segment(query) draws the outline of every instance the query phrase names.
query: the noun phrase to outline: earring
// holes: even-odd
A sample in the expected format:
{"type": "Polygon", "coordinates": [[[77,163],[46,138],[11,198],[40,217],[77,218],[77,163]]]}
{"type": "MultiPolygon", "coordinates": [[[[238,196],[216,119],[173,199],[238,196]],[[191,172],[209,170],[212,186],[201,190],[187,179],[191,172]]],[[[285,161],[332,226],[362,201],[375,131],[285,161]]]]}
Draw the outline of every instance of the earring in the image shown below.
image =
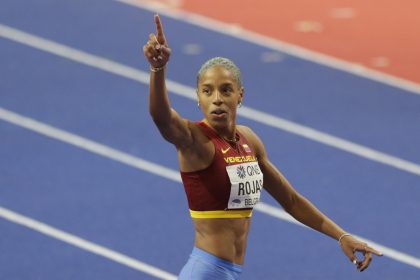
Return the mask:
{"type": "Polygon", "coordinates": [[[238,105],[239,108],[242,107],[242,102],[239,102],[238,105]]]}
{"type": "Polygon", "coordinates": [[[198,101],[197,106],[198,107],[200,107],[200,103],[198,101]]]}

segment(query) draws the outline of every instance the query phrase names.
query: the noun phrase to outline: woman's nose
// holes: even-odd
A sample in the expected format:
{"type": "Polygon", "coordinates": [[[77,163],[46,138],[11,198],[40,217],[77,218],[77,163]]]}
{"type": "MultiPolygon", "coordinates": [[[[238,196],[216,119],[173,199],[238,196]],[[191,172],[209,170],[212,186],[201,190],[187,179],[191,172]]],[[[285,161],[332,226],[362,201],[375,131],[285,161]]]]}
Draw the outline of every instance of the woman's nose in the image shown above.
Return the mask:
{"type": "Polygon", "coordinates": [[[213,103],[216,104],[220,104],[224,101],[223,100],[219,91],[216,91],[214,97],[213,103]]]}

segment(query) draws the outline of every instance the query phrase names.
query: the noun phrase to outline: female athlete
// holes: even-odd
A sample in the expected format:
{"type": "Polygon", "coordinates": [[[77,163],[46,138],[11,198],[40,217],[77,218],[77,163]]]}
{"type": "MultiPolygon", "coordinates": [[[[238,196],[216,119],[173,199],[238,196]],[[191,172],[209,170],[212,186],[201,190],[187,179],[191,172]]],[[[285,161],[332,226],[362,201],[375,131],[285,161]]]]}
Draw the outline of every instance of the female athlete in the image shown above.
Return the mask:
{"type": "Polygon", "coordinates": [[[350,235],[323,214],[313,205],[295,190],[277,168],[270,162],[263,144],[257,135],[249,128],[236,123],[237,109],[242,103],[244,92],[239,69],[228,59],[218,57],[207,61],[200,69],[197,79],[197,99],[204,116],[203,121],[195,122],[182,118],[170,105],[165,84],[166,65],[171,55],[159,16],[154,17],[157,30],[156,34],[150,34],[148,41],[143,48],[144,54],[150,64],[150,84],[149,111],[162,136],[176,147],[178,156],[181,174],[195,231],[195,246],[189,259],[179,275],[179,279],[239,279],[242,269],[253,207],[258,202],[263,187],[289,214],[302,223],[337,240],[346,256],[354,263],[359,271],[366,270],[372,259],[372,253],[381,257],[381,253],[350,235]],[[356,250],[364,255],[364,260],[358,260],[355,254],[356,250]]]}

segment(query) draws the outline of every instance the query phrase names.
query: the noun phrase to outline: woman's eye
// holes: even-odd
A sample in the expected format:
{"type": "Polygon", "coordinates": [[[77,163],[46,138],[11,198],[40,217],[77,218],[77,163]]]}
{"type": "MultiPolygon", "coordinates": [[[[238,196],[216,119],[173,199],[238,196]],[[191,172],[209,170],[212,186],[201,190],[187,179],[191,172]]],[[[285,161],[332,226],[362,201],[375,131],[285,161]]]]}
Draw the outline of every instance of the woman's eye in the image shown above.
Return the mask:
{"type": "Polygon", "coordinates": [[[232,89],[230,88],[225,88],[221,91],[224,93],[228,94],[232,92],[232,89]]]}

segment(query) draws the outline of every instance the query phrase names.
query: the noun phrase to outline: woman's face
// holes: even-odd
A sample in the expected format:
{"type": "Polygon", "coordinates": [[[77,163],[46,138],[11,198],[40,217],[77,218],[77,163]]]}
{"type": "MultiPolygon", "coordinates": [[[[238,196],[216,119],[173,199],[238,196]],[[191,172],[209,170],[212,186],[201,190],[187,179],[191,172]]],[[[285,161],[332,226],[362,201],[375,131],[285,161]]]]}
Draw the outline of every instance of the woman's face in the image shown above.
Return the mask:
{"type": "Polygon", "coordinates": [[[213,127],[224,127],[236,122],[236,112],[238,104],[242,101],[243,95],[243,88],[239,87],[238,83],[230,71],[220,66],[214,66],[205,71],[200,78],[197,91],[199,104],[206,119],[213,127]]]}

